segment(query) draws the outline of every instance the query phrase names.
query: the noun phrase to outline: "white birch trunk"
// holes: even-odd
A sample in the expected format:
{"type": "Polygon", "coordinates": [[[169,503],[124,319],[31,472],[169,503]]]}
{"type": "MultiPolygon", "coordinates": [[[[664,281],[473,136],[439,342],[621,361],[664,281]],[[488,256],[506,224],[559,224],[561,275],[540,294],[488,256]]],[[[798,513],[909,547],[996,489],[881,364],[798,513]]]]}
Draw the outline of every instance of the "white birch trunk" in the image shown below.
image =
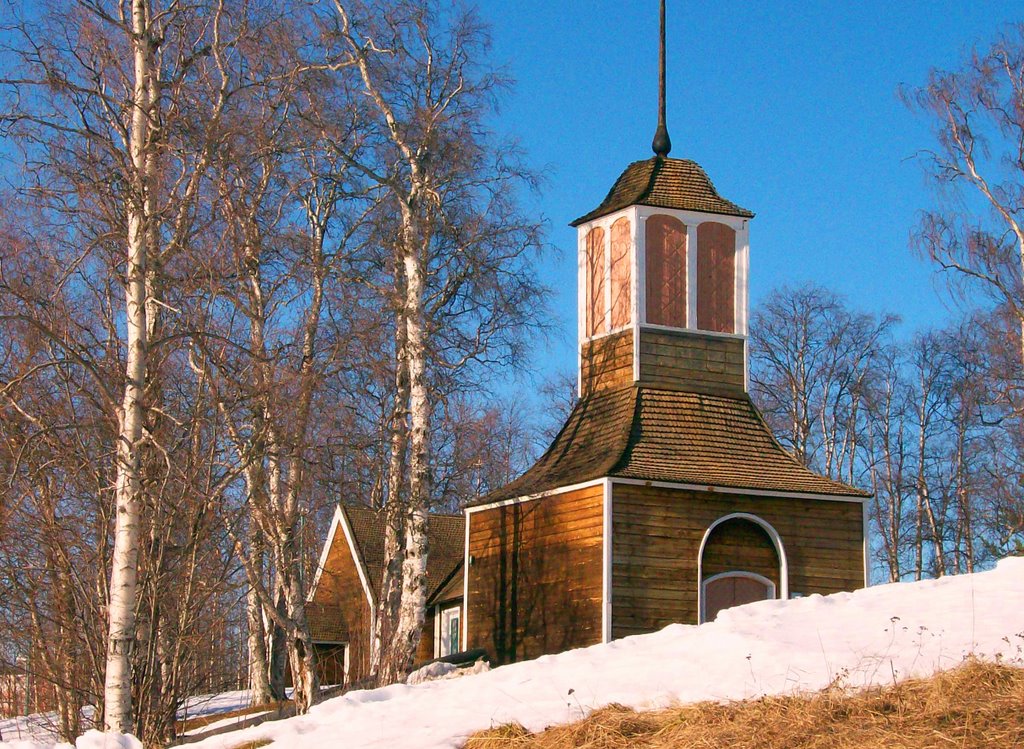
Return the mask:
{"type": "MultiPolygon", "coordinates": [[[[260,705],[271,702],[273,698],[269,677],[269,670],[266,630],[262,603],[255,586],[250,585],[246,596],[248,629],[247,638],[248,660],[248,680],[250,692],[250,705],[260,705]]],[[[262,579],[263,567],[263,544],[259,532],[255,531],[251,536],[251,553],[256,574],[262,579]]]]}
{"type": "Polygon", "coordinates": [[[391,428],[391,451],[389,463],[384,548],[385,561],[373,625],[370,672],[379,675],[384,652],[384,643],[389,643],[397,621],[401,599],[403,558],[404,554],[404,530],[405,500],[402,489],[406,464],[405,456],[407,445],[408,374],[404,310],[398,310],[396,325],[396,393],[391,428]]]}
{"type": "Polygon", "coordinates": [[[410,427],[409,484],[408,507],[405,518],[405,551],[402,568],[402,591],[397,623],[392,641],[394,650],[381,666],[381,682],[388,683],[401,679],[412,664],[422,631],[426,600],[426,566],[429,549],[427,536],[428,518],[427,508],[431,490],[430,481],[429,444],[431,411],[426,378],[426,335],[423,305],[424,283],[423,272],[416,249],[417,241],[411,217],[406,216],[404,267],[406,284],[406,349],[409,378],[410,427]]]}
{"type": "Polygon", "coordinates": [[[128,226],[126,280],[126,377],[118,437],[115,494],[116,511],[108,612],[108,635],[104,698],[105,731],[129,733],[133,730],[131,659],[135,636],[140,520],[140,445],[143,432],[143,397],[147,367],[146,279],[148,222],[145,209],[148,194],[147,145],[149,137],[151,54],[148,33],[149,14],[147,0],[132,0],[132,24],[134,39],[134,76],[133,109],[129,131],[129,148],[134,177],[133,192],[127,207],[128,226]]]}

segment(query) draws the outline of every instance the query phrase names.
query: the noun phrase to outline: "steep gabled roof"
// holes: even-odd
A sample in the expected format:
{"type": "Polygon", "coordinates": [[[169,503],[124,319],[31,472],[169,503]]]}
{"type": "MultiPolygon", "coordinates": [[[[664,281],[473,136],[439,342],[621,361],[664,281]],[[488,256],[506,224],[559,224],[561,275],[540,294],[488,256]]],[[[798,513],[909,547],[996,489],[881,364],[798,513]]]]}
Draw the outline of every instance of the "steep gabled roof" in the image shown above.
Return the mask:
{"type": "MultiPolygon", "coordinates": [[[[461,566],[464,552],[465,528],[464,515],[431,514],[428,527],[429,551],[427,561],[427,597],[429,601],[446,584],[457,566],[461,566]]],[[[368,580],[375,597],[383,574],[384,554],[385,519],[383,513],[364,506],[343,506],[342,510],[347,516],[359,556],[362,560],[368,580]]]]}
{"type": "Polygon", "coordinates": [[[866,492],[812,472],[780,446],[748,397],[739,398],[634,386],[596,393],[581,400],[547,451],[526,473],[505,487],[481,499],[478,504],[534,494],[602,477],[622,478],[779,493],[866,497],[866,492]]]}
{"type": "Polygon", "coordinates": [[[689,160],[655,157],[631,163],[619,177],[603,201],[597,208],[572,222],[573,227],[632,205],[640,205],[753,218],[753,213],[721,197],[705,172],[696,162],[689,160]]]}

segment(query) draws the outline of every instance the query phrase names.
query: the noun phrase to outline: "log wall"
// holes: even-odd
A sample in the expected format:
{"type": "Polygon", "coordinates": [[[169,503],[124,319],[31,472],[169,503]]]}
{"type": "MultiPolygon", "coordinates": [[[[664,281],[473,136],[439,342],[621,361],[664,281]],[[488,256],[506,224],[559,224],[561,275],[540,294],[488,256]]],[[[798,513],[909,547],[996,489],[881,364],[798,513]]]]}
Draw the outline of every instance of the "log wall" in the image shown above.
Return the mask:
{"type": "Polygon", "coordinates": [[[581,356],[581,365],[582,391],[584,395],[605,390],[628,386],[633,382],[633,330],[627,329],[620,332],[585,342],[582,347],[581,356]]]}
{"type": "Polygon", "coordinates": [[[603,572],[603,484],[515,504],[469,513],[469,535],[468,600],[464,603],[468,624],[467,649],[482,647],[490,653],[496,664],[510,663],[600,642],[603,572]]]}
{"type": "Polygon", "coordinates": [[[640,331],[640,384],[665,389],[728,395],[742,395],[745,391],[744,342],[741,338],[710,336],[693,332],[660,330],[643,327],[640,331]]]}
{"type": "MultiPolygon", "coordinates": [[[[704,532],[720,517],[736,512],[752,513],[772,525],[781,537],[788,561],[790,594],[826,594],[857,589],[864,586],[863,529],[862,504],[854,502],[762,497],[612,484],[612,638],[654,631],[674,622],[693,624],[698,622],[698,552],[704,532]]],[[[736,547],[732,569],[743,569],[746,563],[756,570],[763,566],[764,544],[753,544],[748,552],[741,546],[736,547]]],[[[725,571],[726,560],[712,560],[712,573],[725,571]]],[[[768,577],[778,582],[778,575],[768,577]]]]}

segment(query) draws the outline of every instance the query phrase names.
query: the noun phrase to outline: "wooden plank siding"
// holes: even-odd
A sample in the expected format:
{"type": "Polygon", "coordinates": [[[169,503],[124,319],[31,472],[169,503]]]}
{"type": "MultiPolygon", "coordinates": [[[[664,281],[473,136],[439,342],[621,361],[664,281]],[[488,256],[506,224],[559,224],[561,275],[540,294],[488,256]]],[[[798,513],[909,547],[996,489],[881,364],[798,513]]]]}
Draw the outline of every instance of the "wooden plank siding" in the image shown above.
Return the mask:
{"type": "Polygon", "coordinates": [[[528,501],[469,513],[469,551],[467,616],[468,632],[466,648],[485,648],[497,664],[510,663],[600,642],[602,621],[603,547],[603,485],[598,485],[528,501]]]}
{"type": "Polygon", "coordinates": [[[598,339],[585,342],[582,347],[581,362],[581,373],[582,391],[584,395],[594,392],[628,386],[633,382],[633,331],[628,329],[598,339]]]}
{"type": "Polygon", "coordinates": [[[353,554],[340,526],[333,538],[330,551],[316,587],[313,602],[336,608],[341,619],[340,626],[349,649],[349,683],[356,682],[370,675],[369,639],[370,635],[371,609],[361,582],[353,554]]]}
{"type": "MultiPolygon", "coordinates": [[[[787,556],[790,594],[826,594],[864,587],[862,504],[855,502],[735,495],[612,483],[612,638],[654,631],[674,622],[693,624],[698,622],[698,551],[705,532],[716,520],[732,513],[743,512],[756,515],[777,529],[787,556]]],[[[746,547],[732,540],[732,548],[715,550],[705,576],[730,569],[746,569],[757,572],[765,566],[765,547],[762,540],[746,547]],[[734,554],[731,562],[721,557],[723,550],[734,554]]],[[[778,572],[766,576],[779,584],[778,572]]]]}
{"type": "Polygon", "coordinates": [[[741,338],[709,336],[699,333],[640,328],[640,343],[639,381],[642,385],[671,390],[682,390],[731,396],[744,394],[745,390],[744,342],[741,338]]]}

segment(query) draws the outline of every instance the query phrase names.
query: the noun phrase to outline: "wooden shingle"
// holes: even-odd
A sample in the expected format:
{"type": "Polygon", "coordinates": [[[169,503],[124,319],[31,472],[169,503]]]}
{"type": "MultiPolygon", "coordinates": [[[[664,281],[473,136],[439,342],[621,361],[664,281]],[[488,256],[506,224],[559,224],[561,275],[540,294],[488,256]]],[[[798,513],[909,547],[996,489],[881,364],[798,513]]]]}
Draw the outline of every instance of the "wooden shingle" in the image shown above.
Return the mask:
{"type": "Polygon", "coordinates": [[[572,222],[570,226],[576,226],[632,205],[636,205],[693,211],[750,218],[754,218],[754,213],[721,197],[708,176],[696,162],[690,160],[655,157],[649,159],[633,162],[619,177],[601,204],[595,209],[572,222]]]}
{"type": "Polygon", "coordinates": [[[802,464],[776,441],[748,396],[730,397],[702,393],[657,389],[633,385],[613,391],[598,392],[581,399],[550,447],[528,471],[507,486],[482,498],[478,504],[531,495],[603,477],[784,493],[863,497],[869,493],[819,475],[802,464]]]}

